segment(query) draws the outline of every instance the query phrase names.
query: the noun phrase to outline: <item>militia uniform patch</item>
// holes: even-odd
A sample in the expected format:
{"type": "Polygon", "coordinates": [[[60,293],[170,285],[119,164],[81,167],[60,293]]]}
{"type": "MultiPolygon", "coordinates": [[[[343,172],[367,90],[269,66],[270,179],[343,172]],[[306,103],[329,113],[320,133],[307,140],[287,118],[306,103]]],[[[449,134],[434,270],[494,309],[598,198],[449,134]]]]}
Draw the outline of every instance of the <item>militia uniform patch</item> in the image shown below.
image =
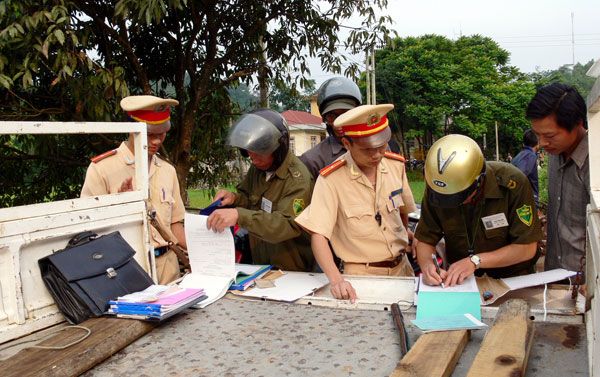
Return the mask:
{"type": "Polygon", "coordinates": [[[302,212],[305,207],[305,203],[303,199],[294,199],[293,204],[293,209],[295,216],[298,216],[302,212]]]}
{"type": "Polygon", "coordinates": [[[514,190],[517,186],[517,185],[516,181],[515,181],[511,179],[510,179],[507,187],[512,190],[513,188],[514,190]]]}
{"type": "Polygon", "coordinates": [[[519,218],[525,225],[530,226],[532,225],[533,217],[532,207],[529,205],[523,205],[523,206],[517,209],[516,211],[519,218]]]}

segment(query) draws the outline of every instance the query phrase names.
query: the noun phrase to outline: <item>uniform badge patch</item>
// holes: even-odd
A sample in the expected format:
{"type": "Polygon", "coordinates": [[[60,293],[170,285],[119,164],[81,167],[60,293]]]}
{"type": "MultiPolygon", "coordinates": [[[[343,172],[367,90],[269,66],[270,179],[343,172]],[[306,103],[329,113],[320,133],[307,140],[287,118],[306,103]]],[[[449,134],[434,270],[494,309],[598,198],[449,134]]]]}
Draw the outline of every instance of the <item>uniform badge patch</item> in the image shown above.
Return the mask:
{"type": "Polygon", "coordinates": [[[519,218],[525,225],[530,226],[531,226],[533,217],[532,207],[529,205],[523,205],[523,206],[517,209],[516,211],[519,218]]]}
{"type": "Polygon", "coordinates": [[[507,187],[512,190],[513,189],[517,187],[517,185],[516,181],[515,181],[511,179],[510,179],[507,187]]]}
{"type": "Polygon", "coordinates": [[[305,207],[305,203],[303,199],[294,199],[293,204],[293,209],[295,216],[297,216],[302,212],[305,207]]]}

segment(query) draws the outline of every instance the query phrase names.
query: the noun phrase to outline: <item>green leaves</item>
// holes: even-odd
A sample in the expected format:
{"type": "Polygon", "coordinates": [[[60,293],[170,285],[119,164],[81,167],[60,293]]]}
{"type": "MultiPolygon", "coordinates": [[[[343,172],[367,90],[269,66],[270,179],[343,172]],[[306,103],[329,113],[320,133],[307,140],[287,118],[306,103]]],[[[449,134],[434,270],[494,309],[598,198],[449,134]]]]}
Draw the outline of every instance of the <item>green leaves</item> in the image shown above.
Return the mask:
{"type": "Polygon", "coordinates": [[[506,65],[509,55],[491,39],[477,35],[459,38],[455,42],[438,35],[428,35],[416,38],[412,37],[395,40],[395,48],[389,47],[377,52],[377,87],[383,101],[394,103],[398,118],[396,129],[410,138],[416,137],[426,148],[433,139],[448,133],[462,133],[477,139],[485,134],[492,135],[495,121],[502,125],[503,148],[519,148],[522,142],[512,135],[529,126],[524,117],[524,109],[532,95],[533,86],[517,68],[506,65]]]}

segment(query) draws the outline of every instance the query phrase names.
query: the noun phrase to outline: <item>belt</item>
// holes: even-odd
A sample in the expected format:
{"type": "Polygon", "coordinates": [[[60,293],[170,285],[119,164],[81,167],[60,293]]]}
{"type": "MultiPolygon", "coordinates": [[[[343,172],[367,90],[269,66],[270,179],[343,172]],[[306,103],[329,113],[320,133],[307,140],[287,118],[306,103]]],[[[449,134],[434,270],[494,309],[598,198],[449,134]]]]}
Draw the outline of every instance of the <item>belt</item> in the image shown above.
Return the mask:
{"type": "Polygon", "coordinates": [[[163,247],[156,248],[154,249],[155,257],[157,257],[161,256],[167,252],[168,251],[168,247],[167,246],[163,246],[163,247]]]}
{"type": "Polygon", "coordinates": [[[383,261],[377,262],[369,262],[365,264],[369,266],[370,267],[376,267],[391,268],[395,267],[400,264],[401,261],[404,253],[402,251],[397,257],[392,260],[383,261]]]}

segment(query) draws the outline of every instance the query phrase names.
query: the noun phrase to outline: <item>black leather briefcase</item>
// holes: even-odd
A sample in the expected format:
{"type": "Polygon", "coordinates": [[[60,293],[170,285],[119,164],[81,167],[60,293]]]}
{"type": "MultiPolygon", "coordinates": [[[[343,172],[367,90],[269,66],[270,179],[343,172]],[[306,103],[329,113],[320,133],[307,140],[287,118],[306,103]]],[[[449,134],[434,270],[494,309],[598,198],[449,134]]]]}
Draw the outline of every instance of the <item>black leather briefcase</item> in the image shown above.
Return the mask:
{"type": "Polygon", "coordinates": [[[71,324],[77,324],[89,318],[101,316],[109,308],[109,300],[134,292],[143,290],[154,283],[150,277],[133,258],[136,251],[125,241],[118,231],[99,237],[93,232],[84,232],[71,239],[66,248],[43,258],[38,261],[43,281],[54,299],[59,309],[71,324]]]}

